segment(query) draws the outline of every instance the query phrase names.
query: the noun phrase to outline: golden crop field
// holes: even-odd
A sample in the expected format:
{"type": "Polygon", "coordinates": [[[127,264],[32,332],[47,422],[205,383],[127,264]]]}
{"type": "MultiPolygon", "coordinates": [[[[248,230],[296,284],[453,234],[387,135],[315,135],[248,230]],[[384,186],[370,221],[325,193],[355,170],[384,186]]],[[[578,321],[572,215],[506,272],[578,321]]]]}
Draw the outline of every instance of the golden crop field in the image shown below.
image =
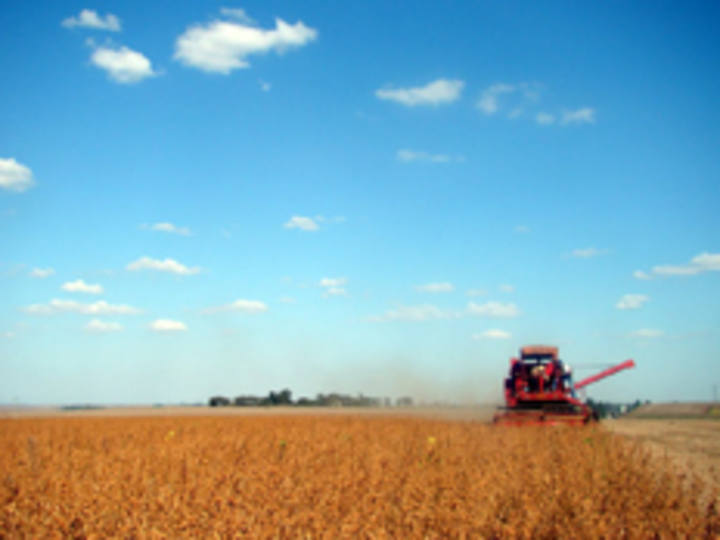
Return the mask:
{"type": "Polygon", "coordinates": [[[717,537],[720,521],[713,505],[703,506],[695,498],[701,487],[682,489],[689,482],[650,457],[641,448],[599,428],[497,428],[481,423],[386,416],[277,416],[0,419],[0,538],[81,537],[197,538],[230,537],[269,538],[636,538],[717,537]]]}

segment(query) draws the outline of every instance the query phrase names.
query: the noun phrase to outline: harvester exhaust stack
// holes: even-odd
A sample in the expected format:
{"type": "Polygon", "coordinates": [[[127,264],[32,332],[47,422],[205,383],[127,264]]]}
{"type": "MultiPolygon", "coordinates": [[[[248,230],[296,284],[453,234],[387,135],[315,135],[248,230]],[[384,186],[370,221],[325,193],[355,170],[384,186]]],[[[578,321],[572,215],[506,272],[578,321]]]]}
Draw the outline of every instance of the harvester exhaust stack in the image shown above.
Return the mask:
{"type": "Polygon", "coordinates": [[[636,366],[632,358],[573,384],[570,367],[558,358],[558,348],[552,346],[534,345],[521,347],[519,357],[510,359],[510,374],[505,380],[504,392],[506,404],[494,417],[493,423],[507,425],[527,425],[531,424],[546,425],[582,425],[598,419],[591,407],[576,397],[575,391],[621,371],[636,366]]]}

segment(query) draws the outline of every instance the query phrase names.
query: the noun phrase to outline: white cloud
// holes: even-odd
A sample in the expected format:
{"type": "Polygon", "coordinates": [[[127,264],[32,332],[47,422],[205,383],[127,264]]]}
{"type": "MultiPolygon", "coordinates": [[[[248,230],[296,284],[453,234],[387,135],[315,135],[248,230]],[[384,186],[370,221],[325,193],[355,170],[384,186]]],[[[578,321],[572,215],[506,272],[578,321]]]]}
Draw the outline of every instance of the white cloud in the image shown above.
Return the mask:
{"type": "Polygon", "coordinates": [[[661,337],[665,334],[662,330],[654,329],[643,328],[643,329],[636,330],[630,333],[630,337],[647,338],[656,338],[661,337]]]}
{"type": "Polygon", "coordinates": [[[161,260],[143,256],[137,260],[128,264],[125,268],[130,271],[149,270],[159,271],[172,273],[180,275],[192,275],[200,272],[200,267],[188,267],[175,260],[168,258],[161,260]]]}
{"type": "Polygon", "coordinates": [[[536,124],[545,125],[550,125],[554,124],[556,119],[554,115],[546,112],[538,112],[535,117],[536,124]]]}
{"type": "Polygon", "coordinates": [[[235,19],[240,22],[250,26],[255,25],[257,21],[255,21],[247,15],[243,9],[237,8],[230,8],[222,7],[219,12],[226,17],[235,19]]]}
{"type": "Polygon", "coordinates": [[[514,85],[502,83],[497,83],[484,90],[475,106],[487,115],[491,115],[497,112],[499,108],[498,99],[499,95],[512,93],[516,90],[516,86],[514,85]]]}
{"type": "Polygon", "coordinates": [[[268,92],[270,91],[272,87],[271,83],[261,80],[259,80],[259,84],[262,91],[264,92],[268,92]]]}
{"type": "Polygon", "coordinates": [[[322,295],[326,297],[329,296],[347,296],[347,292],[345,288],[341,287],[330,287],[325,290],[325,293],[322,295]]]}
{"type": "Polygon", "coordinates": [[[588,247],[590,248],[576,249],[571,252],[571,255],[576,258],[590,258],[605,254],[608,251],[604,249],[599,249],[592,247],[588,247]]]}
{"type": "Polygon", "coordinates": [[[681,265],[659,265],[652,268],[649,274],[640,270],[635,271],[633,275],[639,279],[651,279],[652,276],[660,276],[664,277],[673,276],[682,276],[695,275],[710,271],[720,271],[720,253],[712,253],[704,252],[692,258],[689,264],[681,265]]]}
{"type": "Polygon", "coordinates": [[[106,333],[119,331],[123,329],[122,325],[116,322],[108,322],[97,319],[93,319],[85,325],[85,329],[90,332],[97,333],[106,333]]]}
{"type": "Polygon", "coordinates": [[[378,99],[393,101],[409,107],[421,105],[437,105],[449,103],[456,101],[460,96],[464,86],[464,82],[460,80],[437,79],[421,87],[400,88],[394,89],[388,88],[384,88],[376,90],[375,94],[378,99]]]}
{"type": "Polygon", "coordinates": [[[100,47],[96,48],[91,56],[91,62],[96,66],[106,71],[111,79],[122,84],[131,84],[136,83],[148,77],[156,75],[152,68],[150,60],[141,53],[130,49],[126,46],[122,46],[116,49],[106,47],[100,47]]]}
{"type": "Polygon", "coordinates": [[[518,316],[520,312],[516,305],[513,303],[503,303],[494,301],[490,301],[480,305],[470,301],[467,306],[467,312],[471,315],[493,318],[513,318],[518,316]]]}
{"type": "Polygon", "coordinates": [[[103,291],[103,287],[98,284],[89,284],[85,283],[82,279],[77,279],[79,280],[64,283],[61,287],[64,290],[70,292],[78,292],[90,294],[101,294],[103,291]]]}
{"type": "Polygon", "coordinates": [[[227,312],[229,311],[240,312],[248,314],[256,314],[265,312],[269,309],[266,303],[256,300],[238,299],[229,304],[217,307],[213,307],[203,310],[203,314],[211,314],[221,312],[227,312]]]}
{"type": "Polygon", "coordinates": [[[591,124],[595,122],[595,111],[593,108],[586,107],[575,110],[564,111],[562,115],[561,124],[565,125],[572,124],[582,124],[589,123],[591,124]]]}
{"type": "Polygon", "coordinates": [[[442,293],[453,292],[455,289],[452,283],[446,282],[437,282],[433,283],[429,283],[421,285],[415,287],[416,290],[420,292],[435,293],[442,293]]]}
{"type": "Polygon", "coordinates": [[[509,339],[512,337],[511,333],[503,330],[497,329],[490,329],[480,333],[474,333],[472,337],[476,340],[489,339],[509,339]]]}
{"type": "Polygon", "coordinates": [[[83,9],[77,16],[64,19],[61,24],[67,28],[81,27],[118,32],[122,29],[120,20],[116,15],[109,13],[103,17],[99,15],[96,11],[88,9],[83,9]]]}
{"type": "Polygon", "coordinates": [[[515,287],[511,285],[507,284],[501,284],[499,287],[500,291],[506,293],[512,293],[515,291],[515,287]]]}
{"type": "Polygon", "coordinates": [[[170,332],[187,331],[188,328],[186,324],[182,322],[169,319],[158,319],[149,324],[150,329],[157,332],[170,332]]]}
{"type": "Polygon", "coordinates": [[[46,268],[35,268],[30,272],[30,276],[36,278],[43,279],[55,274],[55,270],[50,267],[46,268]]]}
{"type": "Polygon", "coordinates": [[[281,54],[289,49],[301,47],[317,39],[317,31],[304,25],[300,20],[292,26],[279,18],[275,18],[275,29],[266,29],[254,27],[242,10],[226,11],[223,15],[232,15],[237,21],[213,21],[204,25],[198,24],[188,28],[176,41],[174,58],[187,66],[193,67],[209,72],[228,74],[233,70],[247,68],[251,65],[248,60],[249,55],[266,53],[272,51],[281,54]],[[245,19],[238,17],[240,11],[245,19]]]}
{"type": "Polygon", "coordinates": [[[325,277],[320,280],[319,285],[322,287],[330,288],[331,287],[341,287],[347,284],[347,278],[343,277],[335,278],[325,278],[325,277]]]}
{"type": "Polygon", "coordinates": [[[18,162],[13,158],[0,158],[0,188],[10,191],[18,192],[22,192],[30,188],[35,184],[32,172],[28,167],[18,162]]]}
{"type": "Polygon", "coordinates": [[[368,319],[373,322],[404,321],[417,322],[431,320],[458,318],[458,314],[442,310],[436,306],[427,304],[412,306],[399,306],[395,309],[388,310],[382,315],[376,316],[372,316],[368,319]]]}
{"type": "Polygon", "coordinates": [[[39,315],[48,315],[66,312],[88,315],[132,315],[140,313],[142,311],[129,305],[116,305],[110,304],[103,300],[88,304],[81,303],[70,300],[53,299],[48,304],[35,304],[25,307],[24,311],[30,314],[39,315]]]}
{"type": "Polygon", "coordinates": [[[465,160],[464,156],[443,154],[433,154],[421,151],[417,151],[406,149],[401,149],[397,151],[396,156],[397,160],[405,163],[414,162],[442,163],[459,162],[464,162],[465,160]]]}
{"type": "Polygon", "coordinates": [[[309,217],[299,216],[292,216],[290,220],[284,224],[284,227],[290,229],[297,228],[306,231],[316,231],[319,227],[315,220],[309,217]]]}
{"type": "Polygon", "coordinates": [[[172,223],[168,222],[160,222],[153,224],[148,226],[148,225],[142,226],[144,227],[156,231],[166,232],[179,235],[186,236],[190,236],[192,231],[187,227],[181,227],[177,226],[172,223]]]}
{"type": "Polygon", "coordinates": [[[470,289],[466,291],[466,295],[470,297],[483,296],[487,294],[487,291],[483,289],[470,289]]]}
{"type": "Polygon", "coordinates": [[[650,300],[649,296],[641,294],[624,294],[616,304],[616,308],[622,310],[630,310],[637,309],[641,308],[644,304],[650,300]]]}

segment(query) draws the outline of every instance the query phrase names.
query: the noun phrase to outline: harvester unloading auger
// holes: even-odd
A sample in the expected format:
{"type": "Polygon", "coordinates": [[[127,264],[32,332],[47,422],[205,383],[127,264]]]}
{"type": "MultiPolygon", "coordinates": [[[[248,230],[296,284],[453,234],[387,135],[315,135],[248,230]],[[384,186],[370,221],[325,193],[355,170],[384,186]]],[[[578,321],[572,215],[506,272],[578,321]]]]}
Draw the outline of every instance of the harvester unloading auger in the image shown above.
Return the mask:
{"type": "Polygon", "coordinates": [[[581,425],[597,420],[597,416],[588,404],[577,398],[575,391],[618,372],[636,366],[632,358],[573,384],[569,366],[559,359],[557,347],[534,345],[520,348],[520,357],[510,359],[510,374],[505,380],[504,392],[506,404],[494,417],[494,423],[504,425],[552,424],[581,425]]]}

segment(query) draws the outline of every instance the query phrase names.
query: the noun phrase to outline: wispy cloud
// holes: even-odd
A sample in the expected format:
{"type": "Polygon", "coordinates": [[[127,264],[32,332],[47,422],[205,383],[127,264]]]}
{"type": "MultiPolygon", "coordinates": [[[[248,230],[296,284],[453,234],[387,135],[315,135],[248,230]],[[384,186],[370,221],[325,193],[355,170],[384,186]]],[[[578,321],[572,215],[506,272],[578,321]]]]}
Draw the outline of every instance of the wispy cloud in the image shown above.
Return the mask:
{"type": "Polygon", "coordinates": [[[622,310],[632,310],[641,308],[644,304],[650,300],[649,296],[641,294],[624,294],[616,304],[616,308],[622,310]]]}
{"type": "Polygon", "coordinates": [[[116,322],[108,322],[97,319],[93,319],[84,326],[86,331],[94,333],[107,333],[120,331],[124,328],[122,325],[116,322]]]}
{"type": "Polygon", "coordinates": [[[347,296],[347,292],[344,286],[347,284],[347,278],[343,277],[333,278],[329,278],[325,277],[320,280],[319,285],[324,288],[323,296],[327,297],[330,296],[347,296]]]}
{"type": "Polygon", "coordinates": [[[145,256],[144,256],[130,263],[125,268],[130,271],[151,270],[172,273],[180,275],[191,275],[199,273],[202,270],[198,267],[188,267],[181,263],[173,259],[167,258],[163,260],[155,259],[145,256]]]}
{"type": "Polygon", "coordinates": [[[477,304],[473,302],[469,302],[466,310],[469,315],[492,318],[513,318],[519,316],[520,312],[517,306],[513,303],[504,303],[493,301],[482,304],[477,304]]]}
{"type": "Polygon", "coordinates": [[[265,29],[254,26],[254,22],[241,10],[225,8],[222,14],[235,20],[216,20],[206,24],[197,24],[190,27],[176,39],[174,58],[187,66],[197,68],[207,72],[227,74],[234,70],[250,67],[249,56],[266,53],[273,51],[280,55],[288,50],[301,47],[317,39],[317,30],[307,26],[301,20],[291,25],[279,18],[275,18],[275,28],[265,29]]]}
{"type": "Polygon", "coordinates": [[[658,338],[663,336],[664,332],[660,330],[656,329],[643,328],[634,331],[630,333],[630,337],[643,338],[658,338]]]}
{"type": "Polygon", "coordinates": [[[455,288],[452,283],[446,282],[434,282],[416,286],[415,289],[420,292],[431,293],[444,293],[453,292],[455,288]]]}
{"type": "Polygon", "coordinates": [[[646,280],[655,277],[688,276],[713,271],[720,271],[720,253],[714,253],[704,252],[692,258],[688,264],[678,265],[658,265],[653,267],[649,273],[637,269],[633,274],[634,278],[646,280]]]}
{"type": "Polygon", "coordinates": [[[303,216],[292,216],[284,225],[285,228],[292,229],[298,229],[306,231],[315,231],[319,229],[317,222],[313,219],[309,217],[303,216]]]}
{"type": "Polygon", "coordinates": [[[35,185],[33,174],[30,168],[18,162],[13,158],[0,158],[0,188],[10,191],[17,192],[22,192],[27,190],[35,185]]]}
{"type": "Polygon", "coordinates": [[[474,289],[469,289],[466,291],[466,295],[470,297],[485,296],[487,293],[487,291],[483,289],[473,288],[474,289]]]}
{"type": "Polygon", "coordinates": [[[503,340],[512,338],[512,333],[502,330],[498,329],[490,329],[479,333],[475,333],[472,335],[473,339],[478,340],[482,340],[491,339],[496,340],[501,339],[503,340]]]}
{"type": "Polygon", "coordinates": [[[376,322],[402,321],[415,322],[419,322],[431,320],[459,318],[459,314],[452,312],[443,310],[436,306],[428,304],[408,306],[398,306],[397,308],[388,310],[383,314],[369,317],[369,321],[376,322]]]}
{"type": "Polygon", "coordinates": [[[128,305],[116,304],[110,304],[103,300],[92,303],[82,303],[70,300],[53,299],[48,304],[33,304],[24,308],[25,313],[36,315],[49,315],[61,313],[75,313],[87,315],[132,315],[141,313],[141,310],[128,305]]]}
{"type": "Polygon", "coordinates": [[[121,31],[121,21],[116,15],[109,13],[104,16],[100,16],[96,11],[88,9],[82,9],[78,15],[69,17],[63,20],[61,24],[67,28],[74,28],[78,27],[117,32],[121,31]]]}
{"type": "Polygon", "coordinates": [[[606,254],[608,250],[604,249],[599,249],[592,247],[587,247],[589,248],[576,249],[571,252],[572,257],[577,258],[591,258],[606,254]]]}
{"type": "Polygon", "coordinates": [[[585,107],[574,110],[568,110],[562,112],[561,125],[576,124],[590,124],[595,123],[595,109],[588,107],[585,107]]]}
{"type": "Polygon", "coordinates": [[[175,225],[169,222],[159,222],[149,225],[145,224],[141,227],[148,229],[156,231],[165,232],[178,235],[185,236],[191,236],[191,230],[187,227],[183,227],[175,225]]]}
{"type": "Polygon", "coordinates": [[[30,274],[31,277],[36,278],[43,279],[55,274],[55,270],[50,267],[46,268],[33,268],[30,274]]]}
{"type": "Polygon", "coordinates": [[[251,26],[255,25],[256,21],[251,18],[246,14],[245,10],[238,8],[233,8],[221,7],[220,12],[223,16],[234,19],[246,25],[251,26]]]}
{"type": "Polygon", "coordinates": [[[535,116],[535,120],[537,124],[544,125],[551,125],[555,123],[556,117],[552,114],[545,112],[538,112],[535,116]]]}
{"type": "Polygon", "coordinates": [[[500,291],[506,293],[511,293],[515,292],[515,287],[509,284],[502,284],[498,287],[500,291]]]}
{"type": "Polygon", "coordinates": [[[420,87],[396,88],[383,88],[376,90],[375,94],[378,99],[392,101],[409,107],[418,106],[439,105],[451,103],[459,99],[465,83],[461,80],[438,79],[420,87]]]}
{"type": "Polygon", "coordinates": [[[162,333],[183,332],[188,330],[187,326],[184,322],[168,319],[158,319],[149,324],[149,328],[154,331],[162,333]]]}
{"type": "Polygon", "coordinates": [[[152,67],[151,61],[141,53],[133,50],[125,46],[114,48],[103,46],[95,48],[90,59],[92,64],[101,69],[105,70],[110,78],[114,81],[121,84],[132,84],[137,83],[146,78],[156,75],[152,67]]]}
{"type": "Polygon", "coordinates": [[[528,233],[532,230],[527,226],[523,225],[518,225],[514,227],[514,231],[523,234],[528,233]]]}
{"type": "Polygon", "coordinates": [[[103,294],[103,287],[98,284],[89,284],[85,283],[82,279],[77,279],[77,280],[69,282],[64,283],[61,287],[61,289],[70,292],[77,292],[89,294],[103,294]]]}
{"type": "Polygon", "coordinates": [[[503,83],[498,83],[492,85],[484,90],[476,104],[477,108],[487,115],[494,115],[499,109],[498,99],[501,95],[513,93],[517,88],[515,85],[503,83]]]}
{"type": "Polygon", "coordinates": [[[220,306],[208,308],[202,311],[205,314],[210,314],[222,312],[237,312],[249,314],[257,314],[267,312],[269,308],[266,303],[258,300],[238,299],[231,303],[220,306]]]}
{"type": "Polygon", "coordinates": [[[396,157],[398,161],[406,163],[415,162],[438,163],[449,163],[453,162],[460,163],[465,161],[465,156],[444,154],[434,154],[421,151],[416,151],[408,149],[401,149],[396,152],[396,157]]]}

